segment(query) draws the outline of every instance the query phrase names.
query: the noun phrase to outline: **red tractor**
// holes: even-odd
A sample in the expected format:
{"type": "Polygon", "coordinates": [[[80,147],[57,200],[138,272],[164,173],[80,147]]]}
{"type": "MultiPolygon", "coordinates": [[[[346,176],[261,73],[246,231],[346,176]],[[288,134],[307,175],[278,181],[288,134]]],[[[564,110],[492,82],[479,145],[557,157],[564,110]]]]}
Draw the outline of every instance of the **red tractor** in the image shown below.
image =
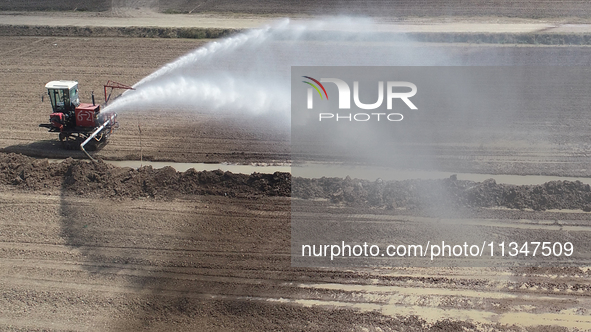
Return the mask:
{"type": "MultiPolygon", "coordinates": [[[[81,103],[79,99],[78,88],[78,82],[74,81],[52,81],[46,84],[46,88],[52,105],[53,112],[50,116],[49,123],[41,124],[38,126],[48,128],[50,132],[59,132],[59,138],[65,149],[81,149],[92,159],[83,147],[88,144],[88,149],[93,150],[106,143],[112,132],[118,127],[117,114],[112,112],[101,112],[101,105],[96,105],[93,93],[92,98],[92,103],[81,103]]],[[[118,83],[109,81],[104,87],[105,91],[105,106],[109,100],[110,94],[107,98],[107,88],[111,87],[111,93],[114,88],[127,89],[132,89],[131,87],[118,83]]]]}

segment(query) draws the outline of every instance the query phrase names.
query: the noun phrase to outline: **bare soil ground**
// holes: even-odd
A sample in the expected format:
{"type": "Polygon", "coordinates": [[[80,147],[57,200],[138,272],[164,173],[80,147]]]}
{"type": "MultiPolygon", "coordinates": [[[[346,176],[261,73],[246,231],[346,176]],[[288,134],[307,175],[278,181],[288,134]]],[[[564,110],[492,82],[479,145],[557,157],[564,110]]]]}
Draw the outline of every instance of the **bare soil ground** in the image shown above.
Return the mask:
{"type": "MultiPolygon", "coordinates": [[[[4,78],[12,83],[3,90],[0,97],[4,101],[0,113],[11,118],[11,124],[5,128],[7,132],[1,135],[0,146],[6,150],[39,156],[56,158],[82,155],[61,149],[54,134],[47,133],[43,128],[35,128],[37,124],[47,122],[51,107],[48,100],[42,101],[45,82],[57,79],[71,79],[79,81],[81,101],[89,102],[92,90],[98,102],[104,99],[103,86],[108,79],[131,85],[166,63],[204,43],[199,40],[173,39],[162,43],[152,39],[84,38],[25,38],[2,38],[1,72],[4,78]]],[[[284,161],[289,159],[288,132],[273,127],[258,119],[249,122],[244,119],[226,118],[192,112],[127,112],[118,116],[122,127],[99,156],[109,159],[139,159],[140,145],[139,125],[142,130],[142,149],[144,158],[150,160],[198,161],[203,162],[279,160],[284,161]]]]}
{"type": "MultiPolygon", "coordinates": [[[[59,165],[15,155],[2,154],[0,165],[0,329],[12,331],[202,330],[373,331],[591,331],[590,268],[389,268],[329,269],[295,268],[290,265],[290,218],[291,198],[287,197],[288,175],[236,175],[213,172],[179,174],[170,169],[137,171],[71,160],[59,165]]],[[[131,85],[168,61],[202,44],[202,40],[27,37],[0,37],[0,68],[5,86],[0,91],[0,115],[5,120],[0,128],[0,149],[40,157],[82,157],[76,152],[61,150],[55,136],[36,126],[47,121],[50,105],[41,101],[45,82],[56,79],[78,79],[83,101],[90,100],[90,90],[100,99],[103,83],[110,79],[131,85]]],[[[139,159],[139,124],[142,129],[142,151],[145,159],[198,162],[268,162],[289,160],[289,138],[285,131],[260,120],[249,121],[194,112],[130,112],[120,114],[121,128],[97,156],[110,159],[139,159]]],[[[558,122],[527,115],[486,142],[417,148],[416,154],[434,154],[443,169],[512,174],[549,174],[590,176],[587,133],[591,118],[586,110],[567,110],[558,122]],[[538,140],[551,131],[553,140],[538,140]]],[[[468,197],[483,204],[470,206],[473,220],[519,225],[525,219],[547,224],[573,220],[586,226],[590,217],[583,210],[589,202],[588,186],[563,182],[552,187],[521,188],[516,196],[506,195],[506,188],[492,183],[478,184],[468,197]],[[575,211],[486,210],[493,205],[508,208],[569,208],[575,211]]],[[[403,186],[394,191],[401,196],[383,196],[380,202],[358,195],[350,196],[349,183],[339,179],[330,184],[312,183],[296,189],[315,221],[335,212],[345,202],[379,222],[375,208],[386,208],[395,200],[394,212],[414,217],[425,217],[414,192],[403,186]]],[[[444,48],[467,64],[590,64],[589,47],[537,47],[449,45],[444,48]]],[[[513,227],[516,237],[524,234],[519,227],[513,227]]],[[[427,49],[441,46],[421,45],[427,49]]]]}
{"type": "MultiPolygon", "coordinates": [[[[384,268],[332,269],[294,268],[290,266],[290,199],[286,190],[291,182],[287,173],[262,177],[209,172],[180,174],[170,170],[134,170],[70,160],[61,164],[53,164],[17,155],[2,155],[1,165],[3,177],[0,182],[0,285],[2,289],[0,326],[5,330],[98,331],[104,330],[155,331],[172,328],[181,331],[209,330],[358,331],[543,331],[586,330],[591,328],[589,268],[428,268],[384,268]],[[182,183],[192,183],[193,193],[172,193],[182,183]]],[[[516,223],[520,218],[589,220],[589,214],[513,212],[502,217],[516,223]]],[[[319,218],[334,211],[336,205],[309,201],[309,212],[319,218]]]]}
{"type": "MultiPolygon", "coordinates": [[[[108,79],[127,84],[133,84],[159,67],[206,42],[202,40],[171,39],[25,37],[0,37],[0,71],[7,84],[0,92],[0,116],[11,121],[0,128],[0,149],[32,156],[54,158],[84,158],[81,152],[62,150],[55,135],[35,126],[47,122],[51,107],[47,99],[42,103],[45,82],[57,79],[71,79],[79,81],[81,101],[89,102],[93,90],[98,102],[103,99],[103,85],[108,79]]],[[[467,142],[458,140],[454,134],[458,124],[450,123],[449,135],[440,138],[440,142],[411,146],[414,161],[424,156],[430,158],[429,164],[454,172],[469,172],[517,174],[539,174],[569,176],[591,176],[588,135],[591,114],[582,109],[569,109],[558,113],[548,109],[542,112],[513,115],[503,120],[503,126],[487,127],[484,122],[471,122],[482,131],[479,140],[467,142]]],[[[120,112],[119,117],[121,126],[104,149],[96,153],[97,157],[111,160],[140,159],[140,142],[143,159],[155,161],[200,162],[283,162],[290,161],[289,128],[275,126],[262,118],[248,118],[214,114],[196,110],[182,111],[165,111],[120,112]]],[[[591,47],[564,47],[442,44],[417,44],[400,50],[419,54],[427,59],[444,54],[458,64],[471,65],[519,65],[535,63],[541,65],[591,65],[591,47]]],[[[376,49],[398,47],[394,45],[375,45],[376,49]]]]}
{"type": "Polygon", "coordinates": [[[43,11],[116,11],[122,8],[138,10],[147,9],[168,13],[193,13],[214,12],[253,13],[259,15],[278,15],[301,14],[309,15],[346,14],[381,16],[391,17],[396,16],[434,17],[441,16],[488,16],[511,17],[539,18],[552,17],[583,17],[588,18],[591,14],[591,7],[586,1],[546,1],[516,0],[483,1],[473,0],[417,1],[407,0],[389,1],[385,0],[373,1],[331,0],[312,1],[308,0],[295,1],[249,0],[244,1],[228,0],[217,1],[201,0],[180,0],[162,1],[154,0],[76,1],[72,0],[46,1],[2,0],[0,4],[0,10],[43,11]]]}

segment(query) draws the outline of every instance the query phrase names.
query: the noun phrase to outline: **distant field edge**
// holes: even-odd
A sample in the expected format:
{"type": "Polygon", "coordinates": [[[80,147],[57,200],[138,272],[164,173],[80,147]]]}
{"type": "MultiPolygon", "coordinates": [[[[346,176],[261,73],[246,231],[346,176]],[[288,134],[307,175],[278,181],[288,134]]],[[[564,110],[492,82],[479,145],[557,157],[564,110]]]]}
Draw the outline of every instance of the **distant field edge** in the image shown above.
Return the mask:
{"type": "Polygon", "coordinates": [[[224,28],[185,28],[157,27],[97,27],[89,26],[85,27],[75,26],[54,26],[32,25],[4,25],[0,24],[0,36],[41,36],[64,37],[120,37],[143,38],[175,38],[206,39],[219,38],[242,31],[240,29],[224,28]]]}
{"type": "MultiPolygon", "coordinates": [[[[64,37],[120,37],[143,38],[177,38],[200,39],[213,39],[227,36],[246,30],[233,28],[181,27],[97,27],[25,25],[0,25],[0,36],[41,36],[64,37]]],[[[397,35],[402,40],[410,39],[418,42],[439,43],[502,44],[553,45],[591,45],[591,33],[553,33],[549,32],[543,33],[538,32],[522,33],[496,33],[446,32],[381,32],[371,36],[380,41],[382,34],[389,34],[395,37],[390,36],[389,40],[395,40],[397,35]]]]}

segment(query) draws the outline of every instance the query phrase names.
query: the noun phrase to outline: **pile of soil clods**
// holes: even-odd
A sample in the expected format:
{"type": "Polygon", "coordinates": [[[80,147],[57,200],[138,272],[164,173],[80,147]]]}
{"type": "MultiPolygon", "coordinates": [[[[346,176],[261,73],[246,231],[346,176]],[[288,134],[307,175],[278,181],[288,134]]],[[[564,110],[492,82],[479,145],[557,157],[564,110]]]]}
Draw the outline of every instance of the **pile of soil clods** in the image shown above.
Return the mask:
{"type": "Polygon", "coordinates": [[[498,184],[492,179],[481,182],[458,180],[453,176],[447,179],[436,180],[372,181],[344,178],[322,178],[318,179],[292,178],[290,174],[278,172],[271,174],[254,173],[250,175],[219,171],[196,171],[192,169],[179,173],[171,167],[156,169],[148,166],[137,169],[117,167],[100,161],[96,163],[68,158],[59,164],[15,154],[0,154],[0,184],[11,185],[24,189],[35,190],[59,188],[66,192],[102,197],[154,197],[169,198],[187,195],[219,195],[235,197],[279,196],[306,199],[325,199],[335,204],[364,207],[422,209],[428,208],[483,207],[501,207],[538,210],[557,209],[580,209],[591,212],[591,187],[579,181],[554,181],[539,185],[519,185],[498,184]]]}
{"type": "Polygon", "coordinates": [[[50,163],[46,160],[40,160],[16,154],[0,154],[0,184],[13,185],[23,189],[38,190],[45,188],[60,188],[65,191],[85,195],[105,197],[175,197],[185,195],[198,194],[221,195],[235,197],[278,196],[289,196],[291,177],[289,173],[262,174],[256,172],[250,175],[219,171],[196,171],[192,169],[182,172],[178,172],[171,167],[156,169],[148,166],[137,169],[117,167],[100,161],[95,163],[69,158],[59,163],[50,163]]]}
{"type": "Polygon", "coordinates": [[[579,181],[553,181],[540,185],[520,185],[498,184],[492,179],[481,182],[458,180],[453,176],[447,179],[436,180],[370,181],[347,178],[326,178],[314,179],[294,178],[292,182],[292,196],[305,199],[319,198],[328,200],[333,203],[351,206],[378,207],[390,209],[402,207],[410,209],[466,207],[470,208],[489,207],[504,207],[516,209],[531,209],[536,210],[559,209],[581,209],[585,211],[591,211],[591,187],[579,181]]]}

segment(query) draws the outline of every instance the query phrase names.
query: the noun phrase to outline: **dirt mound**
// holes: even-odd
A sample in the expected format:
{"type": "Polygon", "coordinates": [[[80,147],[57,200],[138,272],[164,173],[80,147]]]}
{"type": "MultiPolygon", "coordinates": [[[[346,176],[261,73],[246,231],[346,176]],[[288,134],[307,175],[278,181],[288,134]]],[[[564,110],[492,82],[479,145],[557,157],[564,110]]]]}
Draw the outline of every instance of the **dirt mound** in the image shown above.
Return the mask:
{"type": "Polygon", "coordinates": [[[289,173],[262,174],[258,173],[248,175],[219,171],[203,171],[199,172],[192,169],[185,172],[178,172],[171,167],[165,167],[161,169],[154,169],[150,166],[143,167],[138,169],[116,167],[103,162],[92,163],[82,160],[67,159],[60,163],[50,163],[46,160],[36,159],[17,154],[0,154],[0,184],[13,185],[23,189],[32,190],[40,190],[46,188],[60,188],[65,191],[85,195],[104,197],[157,197],[161,198],[195,194],[200,195],[219,195],[237,197],[276,196],[289,196],[291,177],[289,173]]]}
{"type": "Polygon", "coordinates": [[[585,211],[591,211],[591,187],[579,181],[553,181],[540,185],[519,185],[498,184],[492,179],[481,182],[458,180],[453,176],[447,179],[437,180],[412,180],[387,182],[380,180],[372,182],[366,180],[330,178],[312,179],[294,178],[292,183],[293,197],[308,199],[315,198],[323,198],[335,203],[339,203],[351,206],[379,207],[391,209],[401,207],[413,209],[461,207],[477,208],[482,207],[504,207],[516,209],[531,209],[536,210],[559,209],[581,209],[585,211]]]}
{"type": "Polygon", "coordinates": [[[550,209],[580,209],[591,212],[591,186],[578,181],[554,181],[539,185],[518,185],[498,184],[492,179],[481,182],[458,180],[454,177],[438,180],[370,181],[347,178],[324,178],[316,179],[296,178],[292,179],[290,174],[278,172],[271,174],[254,173],[249,175],[219,171],[197,171],[192,169],[179,173],[171,167],[157,169],[147,166],[137,169],[116,167],[100,161],[96,163],[68,158],[60,163],[54,163],[17,154],[0,154],[0,184],[16,186],[25,190],[59,189],[77,194],[101,197],[154,197],[158,198],[177,197],[184,195],[218,195],[234,197],[278,196],[308,199],[325,199],[335,204],[363,207],[422,209],[433,207],[438,208],[457,208],[505,207],[515,209],[545,210],[550,209]]]}

